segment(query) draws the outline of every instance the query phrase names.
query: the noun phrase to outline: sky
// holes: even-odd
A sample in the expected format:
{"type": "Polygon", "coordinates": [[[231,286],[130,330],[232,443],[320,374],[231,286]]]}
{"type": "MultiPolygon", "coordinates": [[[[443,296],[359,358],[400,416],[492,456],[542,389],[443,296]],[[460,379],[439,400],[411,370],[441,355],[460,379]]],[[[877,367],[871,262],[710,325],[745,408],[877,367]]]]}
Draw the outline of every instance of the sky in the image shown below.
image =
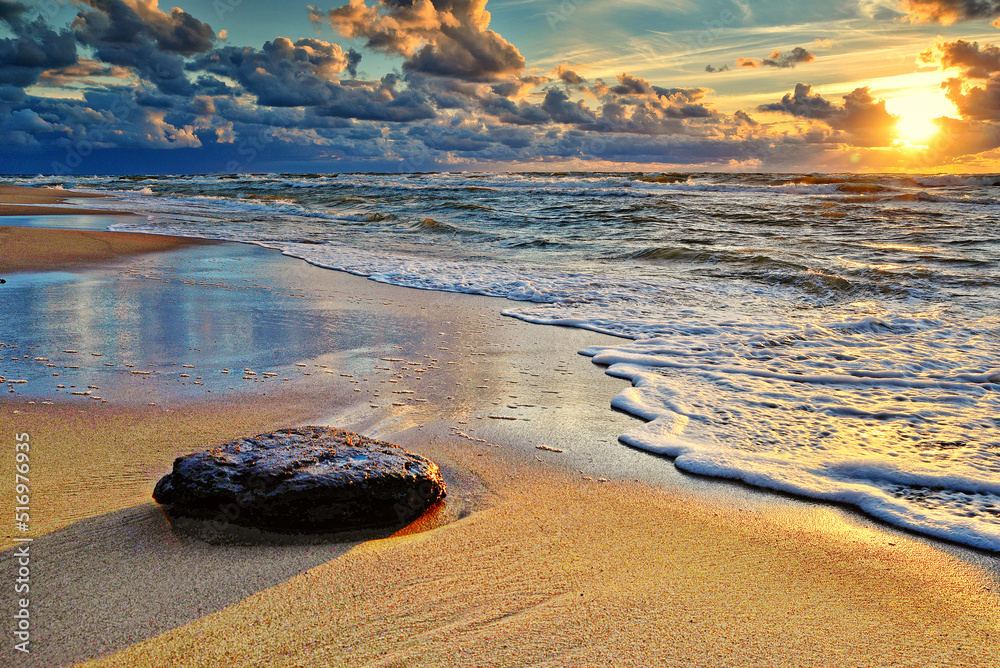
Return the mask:
{"type": "Polygon", "coordinates": [[[177,7],[146,0],[0,0],[0,174],[140,174],[264,172],[574,170],[826,172],[1000,172],[1000,0],[831,0],[809,3],[767,0],[311,0],[180,0],[177,7]]]}

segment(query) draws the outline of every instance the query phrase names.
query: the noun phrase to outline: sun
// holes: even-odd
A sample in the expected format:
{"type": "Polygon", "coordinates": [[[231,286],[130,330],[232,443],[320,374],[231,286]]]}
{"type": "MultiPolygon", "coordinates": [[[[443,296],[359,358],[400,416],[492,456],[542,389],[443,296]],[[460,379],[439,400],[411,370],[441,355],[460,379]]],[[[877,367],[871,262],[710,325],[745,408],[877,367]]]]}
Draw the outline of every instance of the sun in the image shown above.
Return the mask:
{"type": "Polygon", "coordinates": [[[899,137],[906,143],[912,145],[925,145],[939,130],[938,126],[929,118],[925,118],[909,115],[903,115],[897,123],[896,130],[899,137]]]}
{"type": "Polygon", "coordinates": [[[896,128],[898,139],[906,145],[917,146],[926,145],[941,128],[933,121],[941,116],[956,115],[957,111],[953,104],[942,95],[940,91],[922,91],[886,100],[886,109],[899,117],[896,128]]]}

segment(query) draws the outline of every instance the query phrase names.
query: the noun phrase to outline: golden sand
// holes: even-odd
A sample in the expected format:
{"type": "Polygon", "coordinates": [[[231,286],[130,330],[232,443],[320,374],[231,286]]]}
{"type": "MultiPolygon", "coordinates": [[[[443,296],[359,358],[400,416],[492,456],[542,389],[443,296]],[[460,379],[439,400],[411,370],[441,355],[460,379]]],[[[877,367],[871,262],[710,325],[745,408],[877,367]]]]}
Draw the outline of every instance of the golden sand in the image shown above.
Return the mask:
{"type": "Polygon", "coordinates": [[[370,541],[325,564],[219,612],[87,666],[495,666],[952,665],[987,666],[1000,655],[1000,609],[974,570],[920,543],[904,539],[892,546],[880,532],[783,522],[768,513],[711,506],[682,494],[632,483],[586,481],[545,467],[484,457],[471,445],[425,447],[423,454],[475,470],[499,499],[495,505],[460,521],[426,532],[370,541]]]}
{"type": "MultiPolygon", "coordinates": [[[[3,438],[12,440],[15,433],[29,433],[31,449],[32,511],[32,535],[38,537],[82,520],[149,502],[155,482],[169,469],[177,456],[203,450],[237,438],[297,424],[310,415],[312,405],[288,395],[281,403],[248,398],[238,403],[219,402],[195,404],[168,409],[156,406],[112,407],[96,404],[26,405],[22,402],[0,402],[0,423],[4,428],[3,438]]],[[[14,449],[12,444],[0,453],[0,470],[14,471],[14,449]]],[[[0,500],[0,515],[11,517],[13,496],[5,494],[0,500]]],[[[0,549],[11,547],[11,523],[5,523],[0,549]]]]}

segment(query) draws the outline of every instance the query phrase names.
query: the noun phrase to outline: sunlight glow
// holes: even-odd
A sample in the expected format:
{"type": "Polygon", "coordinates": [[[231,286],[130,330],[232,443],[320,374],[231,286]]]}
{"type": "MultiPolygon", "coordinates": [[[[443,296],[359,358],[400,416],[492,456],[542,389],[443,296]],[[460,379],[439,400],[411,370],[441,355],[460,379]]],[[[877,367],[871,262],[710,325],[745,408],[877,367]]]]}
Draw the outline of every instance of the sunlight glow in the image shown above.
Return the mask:
{"type": "Polygon", "coordinates": [[[933,119],[948,115],[957,116],[957,108],[938,90],[933,91],[921,91],[907,96],[895,97],[886,101],[886,110],[900,117],[896,127],[899,139],[905,144],[914,145],[923,145],[935,135],[939,129],[933,119]]]}

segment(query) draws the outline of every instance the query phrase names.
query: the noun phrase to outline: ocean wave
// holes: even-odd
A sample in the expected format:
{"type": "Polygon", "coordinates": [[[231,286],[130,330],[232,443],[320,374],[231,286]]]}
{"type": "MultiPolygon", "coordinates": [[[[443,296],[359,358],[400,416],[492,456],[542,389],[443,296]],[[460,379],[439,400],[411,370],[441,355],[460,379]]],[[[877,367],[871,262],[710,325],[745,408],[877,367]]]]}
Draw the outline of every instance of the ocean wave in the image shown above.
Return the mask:
{"type": "Polygon", "coordinates": [[[913,178],[914,182],[921,186],[928,187],[944,187],[963,186],[986,187],[995,187],[1000,186],[1000,175],[962,175],[949,174],[945,175],[925,176],[918,176],[913,178]]]}
{"type": "Polygon", "coordinates": [[[410,224],[410,228],[424,231],[428,231],[437,233],[460,234],[467,234],[472,232],[457,227],[448,223],[439,221],[429,217],[422,220],[410,224]]]}

